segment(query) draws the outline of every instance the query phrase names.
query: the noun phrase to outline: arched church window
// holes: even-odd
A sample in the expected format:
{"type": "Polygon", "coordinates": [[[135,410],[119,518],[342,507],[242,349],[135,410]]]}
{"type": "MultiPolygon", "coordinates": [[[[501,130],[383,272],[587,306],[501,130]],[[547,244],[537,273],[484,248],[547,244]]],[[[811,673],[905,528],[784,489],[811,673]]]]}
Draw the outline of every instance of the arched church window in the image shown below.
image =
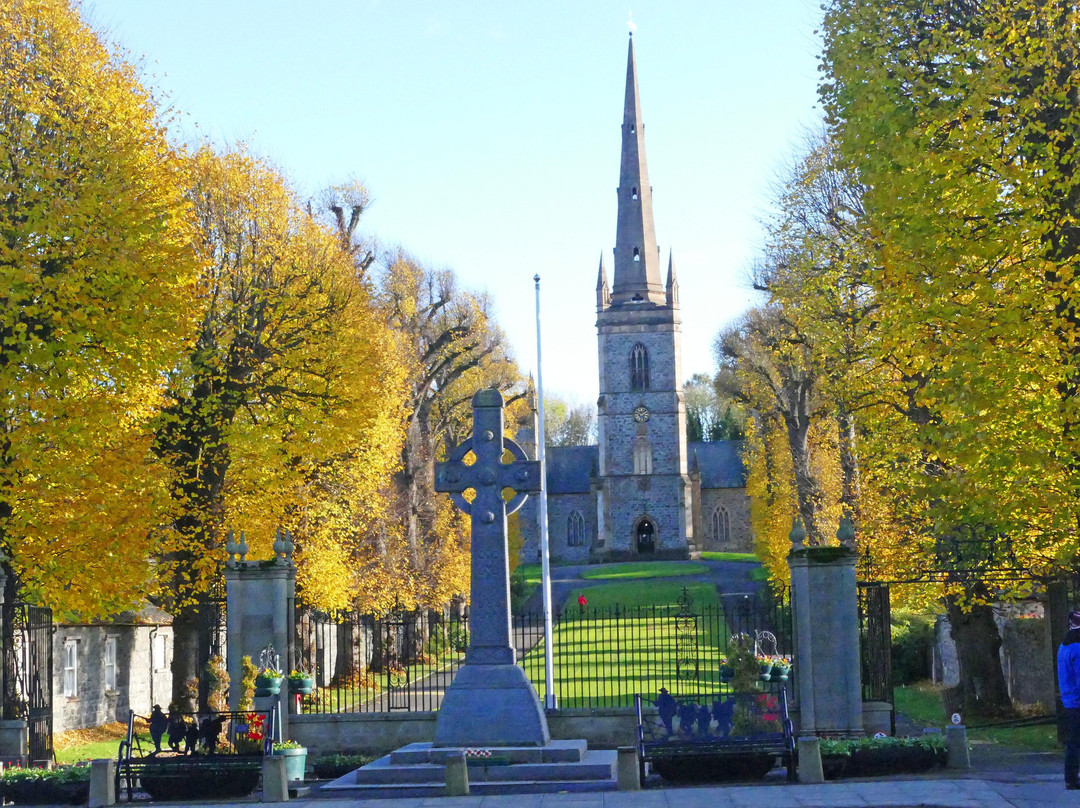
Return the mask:
{"type": "Polygon", "coordinates": [[[649,390],[650,384],[649,361],[648,352],[643,344],[637,343],[633,347],[630,353],[630,369],[631,391],[649,390]]]}
{"type": "Polygon", "coordinates": [[[642,436],[637,436],[634,441],[634,452],[633,456],[634,466],[634,474],[641,475],[647,475],[652,474],[653,458],[651,445],[647,439],[642,436]]]}
{"type": "Polygon", "coordinates": [[[730,542],[730,521],[729,514],[726,508],[722,506],[717,506],[714,510],[712,516],[712,530],[713,536],[718,542],[725,543],[730,542]]]}
{"type": "Polygon", "coordinates": [[[585,546],[585,525],[584,518],[581,512],[575,510],[571,512],[568,518],[567,529],[567,544],[572,547],[585,546]]]}
{"type": "Polygon", "coordinates": [[[635,247],[633,250],[633,259],[635,262],[639,262],[640,260],[639,248],[635,247]]]}

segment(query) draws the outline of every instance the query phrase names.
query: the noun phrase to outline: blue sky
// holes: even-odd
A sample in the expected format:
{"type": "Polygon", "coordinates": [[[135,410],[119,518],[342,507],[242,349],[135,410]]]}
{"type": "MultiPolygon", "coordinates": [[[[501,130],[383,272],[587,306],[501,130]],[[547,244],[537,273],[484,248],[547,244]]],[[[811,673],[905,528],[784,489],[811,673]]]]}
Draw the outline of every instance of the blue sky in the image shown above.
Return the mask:
{"type": "Polygon", "coordinates": [[[542,276],[544,380],[547,393],[587,402],[596,397],[595,279],[601,251],[610,257],[614,242],[628,13],[631,9],[657,232],[664,267],[672,247],[682,300],[684,375],[713,371],[711,344],[718,329],[733,322],[753,299],[746,282],[775,186],[810,130],[817,127],[818,0],[699,0],[633,3],[586,0],[566,2],[351,0],[84,0],[83,15],[143,66],[144,80],[165,92],[180,115],[172,129],[178,139],[247,144],[276,163],[304,194],[352,178],[362,179],[374,197],[362,229],[386,247],[399,244],[431,267],[453,267],[468,288],[491,293],[499,321],[523,370],[535,368],[534,273],[542,276]]]}

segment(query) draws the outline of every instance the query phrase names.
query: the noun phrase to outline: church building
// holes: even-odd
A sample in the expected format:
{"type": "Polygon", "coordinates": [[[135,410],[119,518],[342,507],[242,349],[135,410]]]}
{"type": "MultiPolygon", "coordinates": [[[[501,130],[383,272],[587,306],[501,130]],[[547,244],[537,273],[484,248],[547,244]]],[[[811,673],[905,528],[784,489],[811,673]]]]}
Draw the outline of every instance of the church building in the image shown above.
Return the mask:
{"type": "MultiPolygon", "coordinates": [[[[552,561],[577,562],[688,557],[695,550],[752,551],[752,545],[741,441],[687,442],[681,358],[681,326],[678,283],[670,251],[665,281],[661,281],[660,254],[656,239],[632,36],[628,54],[622,134],[616,237],[611,285],[604,257],[600,262],[596,290],[599,361],[599,397],[597,403],[597,446],[549,447],[546,453],[549,543],[552,561]]],[[[538,499],[530,498],[520,513],[524,562],[539,561],[538,499]]],[[[519,434],[527,442],[531,430],[519,434]]]]}

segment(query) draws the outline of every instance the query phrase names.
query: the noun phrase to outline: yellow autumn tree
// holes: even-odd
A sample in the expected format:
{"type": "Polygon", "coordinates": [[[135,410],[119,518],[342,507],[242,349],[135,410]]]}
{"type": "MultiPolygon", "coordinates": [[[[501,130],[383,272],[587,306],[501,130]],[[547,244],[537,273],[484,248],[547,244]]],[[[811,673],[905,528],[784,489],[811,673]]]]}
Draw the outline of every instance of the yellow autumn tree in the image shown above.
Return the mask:
{"type": "Polygon", "coordinates": [[[401,606],[408,608],[441,608],[453,594],[468,597],[468,522],[452,509],[447,496],[433,493],[433,465],[452,447],[464,440],[472,431],[471,399],[478,390],[494,386],[504,391],[521,383],[520,375],[505,351],[505,338],[493,320],[487,298],[461,289],[453,272],[429,270],[401,251],[389,256],[379,282],[380,305],[395,334],[407,371],[406,426],[399,471],[395,474],[393,495],[397,525],[385,533],[403,542],[407,552],[407,585],[395,588],[401,606]]]}
{"type": "Polygon", "coordinates": [[[0,543],[9,558],[7,598],[21,597],[65,611],[95,615],[127,607],[152,589],[152,573],[146,562],[167,503],[161,476],[148,460],[152,434],[148,424],[160,403],[162,382],[189,333],[197,266],[190,248],[192,231],[184,165],[167,141],[157,102],[137,81],[133,70],[81,21],[76,10],[64,0],[8,0],[0,8],[0,417],[0,543]]]}
{"type": "Polygon", "coordinates": [[[220,154],[205,146],[192,156],[190,195],[198,226],[196,248],[205,263],[196,341],[170,379],[167,403],[159,422],[155,449],[172,473],[172,495],[179,513],[171,529],[161,536],[158,569],[166,585],[164,604],[174,616],[174,701],[182,702],[184,684],[195,672],[199,604],[219,577],[226,524],[245,528],[252,556],[269,556],[274,527],[293,525],[300,548],[300,559],[315,570],[341,570],[339,546],[352,540],[344,530],[371,516],[356,504],[376,490],[394,462],[400,430],[403,373],[394,360],[393,343],[336,235],[312,217],[275,169],[243,150],[220,154]]]}

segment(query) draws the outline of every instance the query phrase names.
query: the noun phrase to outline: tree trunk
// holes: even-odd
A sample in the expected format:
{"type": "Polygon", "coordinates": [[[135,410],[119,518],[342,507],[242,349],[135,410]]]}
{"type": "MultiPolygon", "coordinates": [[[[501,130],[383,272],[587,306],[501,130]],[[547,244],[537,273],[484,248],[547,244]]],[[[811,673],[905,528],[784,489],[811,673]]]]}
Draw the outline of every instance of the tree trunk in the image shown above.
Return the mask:
{"type": "Polygon", "coordinates": [[[817,516],[820,499],[817,482],[810,465],[810,453],[808,440],[809,418],[785,415],[788,440],[793,466],[799,514],[807,535],[806,543],[811,546],[822,544],[824,538],[817,516]]]}
{"type": "Polygon", "coordinates": [[[860,497],[860,483],[858,459],[856,447],[855,421],[852,413],[841,407],[838,416],[838,434],[842,477],[841,500],[844,509],[850,516],[854,523],[858,526],[860,513],[859,501],[860,497]]]}
{"type": "MultiPolygon", "coordinates": [[[[950,622],[952,638],[956,645],[960,671],[960,684],[966,718],[974,716],[993,717],[1010,714],[1012,710],[1000,659],[1001,638],[994,618],[993,607],[987,604],[973,605],[966,612],[957,602],[956,596],[948,596],[946,600],[947,614],[950,622]]],[[[976,595],[986,594],[980,591],[976,595]]]]}
{"type": "Polygon", "coordinates": [[[336,646],[334,658],[334,670],[332,681],[339,684],[351,684],[358,681],[363,669],[359,657],[359,633],[361,629],[357,615],[353,613],[339,617],[340,622],[336,625],[336,646]]]}
{"type": "Polygon", "coordinates": [[[194,712],[197,706],[193,697],[191,683],[199,679],[198,662],[199,658],[200,620],[197,605],[187,605],[173,611],[173,654],[171,667],[172,675],[172,702],[182,711],[194,712]]]}

